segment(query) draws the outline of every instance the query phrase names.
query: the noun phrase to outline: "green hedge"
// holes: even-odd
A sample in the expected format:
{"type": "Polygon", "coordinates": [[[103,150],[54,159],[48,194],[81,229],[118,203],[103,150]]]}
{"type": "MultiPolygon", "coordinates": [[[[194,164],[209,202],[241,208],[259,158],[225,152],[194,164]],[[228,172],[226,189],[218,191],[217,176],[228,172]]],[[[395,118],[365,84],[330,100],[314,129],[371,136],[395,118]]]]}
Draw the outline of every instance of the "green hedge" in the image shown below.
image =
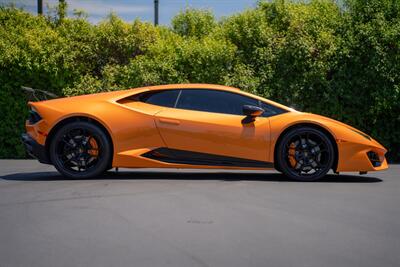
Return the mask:
{"type": "Polygon", "coordinates": [[[351,0],[340,6],[331,1],[290,2],[286,1],[260,2],[257,7],[217,21],[209,10],[188,9],[173,17],[171,27],[155,26],[137,20],[128,24],[112,14],[96,26],[81,17],[67,18],[56,16],[35,16],[12,7],[0,7],[0,158],[20,158],[25,156],[19,138],[26,116],[26,98],[19,88],[25,86],[47,90],[64,95],[75,95],[147,85],[190,82],[214,83],[231,85],[269,98],[301,110],[329,116],[354,126],[370,134],[389,148],[389,158],[393,161],[400,161],[400,0],[351,0]]]}

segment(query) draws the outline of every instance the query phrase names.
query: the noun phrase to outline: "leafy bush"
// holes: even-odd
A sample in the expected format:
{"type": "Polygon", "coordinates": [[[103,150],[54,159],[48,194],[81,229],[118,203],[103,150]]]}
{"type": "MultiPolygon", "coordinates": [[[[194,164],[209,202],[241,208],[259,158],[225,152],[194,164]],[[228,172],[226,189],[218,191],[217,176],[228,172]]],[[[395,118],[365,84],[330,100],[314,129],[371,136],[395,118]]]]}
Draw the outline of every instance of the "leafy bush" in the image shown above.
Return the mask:
{"type": "Polygon", "coordinates": [[[207,10],[198,10],[189,8],[181,12],[172,19],[172,28],[174,32],[182,36],[202,38],[211,32],[216,26],[216,22],[214,17],[211,11],[207,10]]]}
{"type": "Polygon", "coordinates": [[[171,28],[153,25],[136,20],[131,23],[126,23],[113,14],[97,25],[90,24],[81,14],[76,18],[65,18],[35,16],[14,8],[0,6],[0,110],[1,114],[0,135],[0,158],[15,158],[24,157],[25,153],[19,141],[26,115],[26,98],[19,88],[23,85],[47,90],[67,96],[149,85],[173,83],[200,82],[232,85],[250,92],[256,93],[301,110],[322,114],[338,119],[371,134],[389,148],[389,157],[393,162],[400,159],[400,0],[348,0],[342,7],[329,0],[298,2],[276,1],[270,2],[260,2],[257,7],[216,21],[212,13],[206,10],[186,9],[172,19],[171,28]]]}

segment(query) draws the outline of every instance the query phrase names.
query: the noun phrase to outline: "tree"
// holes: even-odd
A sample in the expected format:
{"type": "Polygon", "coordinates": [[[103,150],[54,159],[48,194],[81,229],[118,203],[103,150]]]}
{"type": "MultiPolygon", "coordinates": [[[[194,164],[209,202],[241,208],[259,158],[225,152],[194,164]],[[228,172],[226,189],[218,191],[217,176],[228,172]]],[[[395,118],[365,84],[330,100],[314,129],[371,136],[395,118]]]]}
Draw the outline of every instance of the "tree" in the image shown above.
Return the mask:
{"type": "Polygon", "coordinates": [[[208,10],[204,10],[194,9],[189,8],[183,11],[182,11],[172,19],[172,27],[173,31],[183,36],[200,38],[210,33],[216,25],[215,19],[212,13],[208,10]]]}

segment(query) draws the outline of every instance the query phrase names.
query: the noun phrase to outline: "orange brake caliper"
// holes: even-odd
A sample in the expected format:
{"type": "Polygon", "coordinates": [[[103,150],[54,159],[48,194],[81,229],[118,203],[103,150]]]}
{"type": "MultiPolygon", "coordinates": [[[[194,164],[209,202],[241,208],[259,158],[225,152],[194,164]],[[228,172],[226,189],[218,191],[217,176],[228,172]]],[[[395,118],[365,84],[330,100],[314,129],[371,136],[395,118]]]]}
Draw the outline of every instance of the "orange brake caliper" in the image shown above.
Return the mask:
{"type": "Polygon", "coordinates": [[[295,144],[293,143],[291,143],[289,147],[288,155],[289,159],[289,161],[292,167],[294,168],[296,166],[297,162],[295,158],[295,144]]]}
{"type": "Polygon", "coordinates": [[[96,140],[92,137],[90,137],[89,142],[90,146],[91,144],[91,149],[88,150],[88,154],[89,154],[94,157],[97,157],[98,155],[98,145],[96,140]]]}

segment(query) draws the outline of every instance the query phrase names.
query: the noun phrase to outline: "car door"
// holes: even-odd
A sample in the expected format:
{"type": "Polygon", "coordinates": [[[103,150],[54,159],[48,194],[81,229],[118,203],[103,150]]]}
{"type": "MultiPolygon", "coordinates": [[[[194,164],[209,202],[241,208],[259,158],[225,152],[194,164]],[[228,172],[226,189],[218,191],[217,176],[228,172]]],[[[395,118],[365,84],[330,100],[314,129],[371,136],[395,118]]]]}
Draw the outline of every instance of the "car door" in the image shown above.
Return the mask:
{"type": "Polygon", "coordinates": [[[250,123],[242,123],[245,117],[242,113],[242,105],[251,105],[258,106],[259,101],[255,99],[242,95],[227,91],[203,89],[182,89],[179,93],[176,104],[173,108],[166,108],[155,115],[156,124],[164,141],[169,149],[174,151],[175,155],[190,159],[203,159],[197,163],[208,163],[204,165],[227,165],[223,163],[230,162],[239,166],[264,167],[268,156],[267,141],[269,137],[269,119],[265,117],[257,117],[255,121],[250,123]]]}

